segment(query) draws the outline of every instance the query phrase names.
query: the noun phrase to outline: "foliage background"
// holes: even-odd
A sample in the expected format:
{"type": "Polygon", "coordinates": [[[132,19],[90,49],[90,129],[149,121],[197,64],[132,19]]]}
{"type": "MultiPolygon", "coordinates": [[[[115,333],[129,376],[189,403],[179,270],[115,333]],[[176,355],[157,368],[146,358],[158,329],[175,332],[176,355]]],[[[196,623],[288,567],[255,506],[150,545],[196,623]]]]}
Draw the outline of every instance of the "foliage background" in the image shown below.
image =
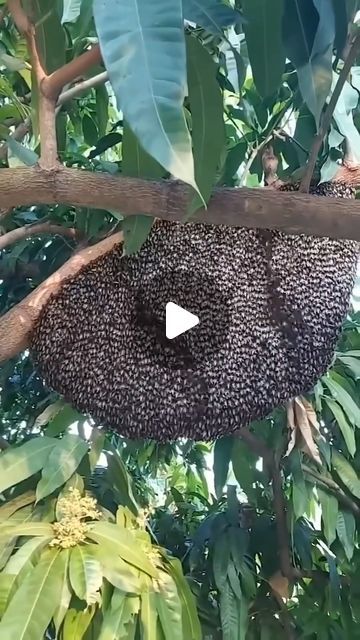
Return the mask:
{"type": "MultiPolygon", "coordinates": [[[[359,548],[360,474],[360,313],[351,310],[331,368],[308,398],[314,411],[303,400],[292,420],[296,445],[286,457],[291,421],[283,408],[250,428],[255,439],[233,437],[206,444],[188,441],[165,445],[104,434],[43,386],[26,352],[1,368],[0,543],[0,633],[6,638],[41,640],[45,638],[75,639],[220,640],[270,640],[278,637],[340,640],[360,638],[359,548]],[[55,522],[64,522],[63,502],[70,488],[92,492],[101,511],[100,522],[90,514],[74,514],[69,537],[84,524],[84,536],[70,549],[49,548],[55,522]],[[164,581],[158,585],[158,568],[164,581]]],[[[76,57],[99,38],[111,82],[89,89],[66,102],[57,113],[57,133],[61,162],[90,170],[156,178],[174,176],[195,185],[190,212],[209,196],[214,185],[263,185],[262,151],[270,143],[279,160],[278,176],[301,175],[324,107],[336,81],[356,28],[357,1],[244,0],[226,4],[213,0],[154,0],[147,2],[104,0],[93,5],[86,0],[24,2],[35,18],[39,43],[48,73],[76,57]],[[125,80],[122,66],[129,32],[136,51],[125,80]],[[159,22],[163,31],[146,28],[159,22]]],[[[0,130],[2,167],[35,163],[39,154],[37,95],[25,44],[5,10],[1,24],[0,130]]],[[[62,235],[33,235],[30,226],[28,236],[0,252],[0,308],[3,313],[23,298],[70,257],[76,244],[62,235]]],[[[77,230],[81,243],[90,243],[120,227],[125,232],[125,251],[136,252],[148,234],[151,222],[146,216],[123,218],[110,212],[57,205],[1,211],[1,233],[47,221],[77,230]]],[[[342,92],[317,167],[321,180],[332,179],[340,159],[359,160],[359,67],[356,62],[342,92]]],[[[89,79],[105,70],[101,67],[89,70],[89,79]]]]}

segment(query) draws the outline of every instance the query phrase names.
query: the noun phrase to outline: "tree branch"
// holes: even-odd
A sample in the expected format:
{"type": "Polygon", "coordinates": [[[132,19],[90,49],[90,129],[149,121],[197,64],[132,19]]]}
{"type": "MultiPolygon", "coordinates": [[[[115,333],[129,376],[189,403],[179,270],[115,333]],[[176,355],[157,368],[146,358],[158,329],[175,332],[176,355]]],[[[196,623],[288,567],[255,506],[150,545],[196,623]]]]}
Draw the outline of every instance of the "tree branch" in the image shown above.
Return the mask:
{"type": "Polygon", "coordinates": [[[94,76],[84,81],[80,82],[76,84],[72,87],[65,91],[61,93],[57,102],[57,107],[62,105],[86,91],[90,89],[95,88],[103,84],[107,81],[109,77],[107,72],[105,71],[94,76]]]}
{"type": "Polygon", "coordinates": [[[299,191],[303,193],[308,193],[314,169],[323,140],[330,126],[334,111],[338,100],[348,75],[360,51],[360,30],[358,30],[343,67],[341,71],[325,112],[322,118],[318,133],[315,137],[310,153],[305,173],[301,182],[299,191]]]}
{"type": "Polygon", "coordinates": [[[99,45],[95,45],[95,46],[55,71],[51,74],[43,79],[41,85],[41,91],[47,98],[55,102],[57,101],[60,93],[64,86],[69,83],[82,76],[90,69],[94,66],[102,62],[101,54],[99,45]]]}
{"type": "Polygon", "coordinates": [[[10,231],[1,236],[0,237],[0,250],[1,250],[20,240],[36,235],[48,234],[51,235],[60,235],[72,239],[76,239],[79,235],[77,229],[70,228],[63,226],[49,223],[48,221],[43,223],[26,225],[10,231]]]}
{"type": "Polygon", "coordinates": [[[11,310],[2,316],[0,323],[0,362],[8,359],[27,347],[30,331],[42,308],[46,303],[51,295],[55,293],[66,279],[75,275],[83,266],[112,249],[115,244],[122,242],[122,234],[118,233],[103,240],[92,247],[88,247],[77,253],[35,290],[11,310]]]}
{"type": "MultiPolygon", "coordinates": [[[[6,208],[39,204],[64,204],[118,211],[124,215],[147,214],[171,221],[182,221],[186,215],[190,192],[186,184],[171,179],[158,182],[63,167],[59,165],[53,172],[45,171],[38,167],[25,167],[0,170],[1,208],[6,208]]],[[[199,208],[190,221],[241,227],[269,229],[278,229],[290,234],[302,234],[360,241],[360,201],[321,197],[295,192],[280,192],[271,189],[221,188],[215,190],[206,210],[199,208]]]]}
{"type": "Polygon", "coordinates": [[[310,476],[315,483],[320,485],[334,495],[343,506],[350,511],[357,517],[360,518],[360,509],[358,505],[349,497],[344,493],[339,485],[335,481],[330,478],[323,476],[304,464],[302,464],[302,468],[304,472],[310,476]]]}

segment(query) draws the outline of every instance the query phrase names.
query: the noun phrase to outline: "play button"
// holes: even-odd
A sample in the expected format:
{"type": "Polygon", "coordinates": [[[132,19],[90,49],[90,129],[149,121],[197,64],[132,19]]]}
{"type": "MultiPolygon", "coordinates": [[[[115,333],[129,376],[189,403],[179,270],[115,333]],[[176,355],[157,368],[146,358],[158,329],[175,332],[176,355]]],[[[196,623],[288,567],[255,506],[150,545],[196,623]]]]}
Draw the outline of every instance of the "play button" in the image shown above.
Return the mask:
{"type": "Polygon", "coordinates": [[[199,317],[196,315],[191,313],[182,307],[172,302],[168,302],[166,305],[166,338],[171,340],[193,328],[194,327],[199,324],[199,317]]]}

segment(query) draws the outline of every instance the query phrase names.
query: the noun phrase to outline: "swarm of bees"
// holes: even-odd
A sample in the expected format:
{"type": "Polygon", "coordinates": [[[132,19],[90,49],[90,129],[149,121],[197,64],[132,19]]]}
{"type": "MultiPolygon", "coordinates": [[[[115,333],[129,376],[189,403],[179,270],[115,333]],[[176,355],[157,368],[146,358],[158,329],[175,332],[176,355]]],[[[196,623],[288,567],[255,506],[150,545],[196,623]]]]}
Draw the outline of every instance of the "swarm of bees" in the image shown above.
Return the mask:
{"type": "MultiPolygon", "coordinates": [[[[355,275],[359,248],[356,242],[304,236],[290,236],[281,232],[196,224],[182,224],[156,221],[146,242],[136,255],[124,256],[121,244],[91,263],[67,281],[45,306],[31,336],[31,354],[47,385],[61,394],[80,411],[91,416],[98,424],[132,438],[149,438],[164,441],[185,437],[209,440],[231,433],[255,419],[262,419],[275,407],[310,389],[329,366],[348,306],[355,275]],[[191,309],[201,307],[209,319],[198,341],[195,329],[189,332],[189,340],[179,344],[175,356],[158,337],[166,303],[176,294],[191,309]],[[207,349],[214,339],[219,312],[208,286],[209,281],[215,283],[227,305],[228,323],[217,349],[207,349]],[[185,277],[182,291],[173,291],[163,274],[182,267],[188,274],[198,274],[199,282],[204,274],[203,287],[189,287],[185,277]],[[150,312],[139,319],[139,290],[150,312]],[[163,282],[160,292],[154,286],[154,277],[163,282]]],[[[320,196],[350,198],[355,194],[345,183],[321,183],[311,191],[320,196]]]]}

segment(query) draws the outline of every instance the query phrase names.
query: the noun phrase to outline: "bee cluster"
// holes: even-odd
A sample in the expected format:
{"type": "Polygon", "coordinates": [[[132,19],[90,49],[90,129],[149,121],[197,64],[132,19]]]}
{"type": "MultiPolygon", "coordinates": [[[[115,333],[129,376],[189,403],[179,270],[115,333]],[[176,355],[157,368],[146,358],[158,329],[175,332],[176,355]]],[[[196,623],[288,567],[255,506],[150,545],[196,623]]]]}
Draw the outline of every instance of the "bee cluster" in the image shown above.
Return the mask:
{"type": "MultiPolygon", "coordinates": [[[[253,229],[156,221],[146,242],[137,255],[124,256],[122,246],[118,245],[67,280],[43,309],[31,337],[31,353],[37,367],[48,386],[61,394],[80,411],[91,416],[97,423],[129,437],[151,438],[162,441],[185,437],[208,440],[230,433],[254,420],[263,418],[274,408],[291,398],[310,389],[329,366],[347,309],[355,275],[359,248],[356,242],[304,236],[292,236],[277,231],[263,232],[253,229]],[[228,302],[229,324],[220,347],[207,358],[196,357],[204,346],[193,342],[194,358],[191,366],[170,367],[153,357],[150,343],[155,338],[134,320],[138,290],[145,292],[152,315],[161,317],[172,291],[165,286],[161,295],[152,287],[153,278],[180,266],[189,273],[206,274],[204,290],[210,276],[228,302]]],[[[353,190],[343,183],[324,183],[311,189],[316,195],[347,198],[354,196],[353,190]]],[[[190,309],[200,298],[211,314],[213,301],[207,291],[191,289],[183,292],[190,309]]]]}

